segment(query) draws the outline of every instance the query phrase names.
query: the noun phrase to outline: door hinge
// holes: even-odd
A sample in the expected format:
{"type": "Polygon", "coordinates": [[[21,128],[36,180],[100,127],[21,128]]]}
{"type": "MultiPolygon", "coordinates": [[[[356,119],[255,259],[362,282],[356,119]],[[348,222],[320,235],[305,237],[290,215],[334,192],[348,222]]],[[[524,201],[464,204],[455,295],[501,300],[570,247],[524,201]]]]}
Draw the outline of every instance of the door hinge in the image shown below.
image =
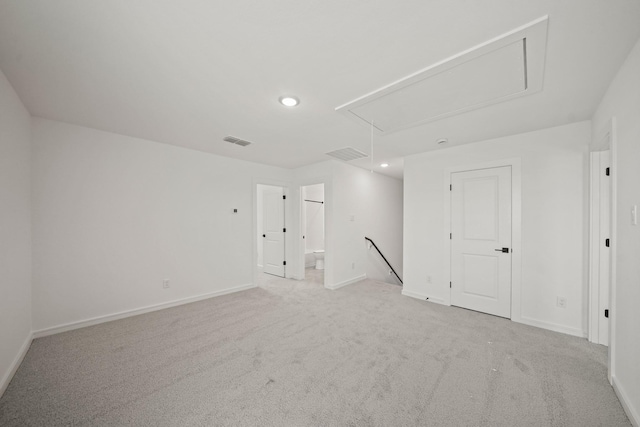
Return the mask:
{"type": "Polygon", "coordinates": [[[283,261],[283,265],[286,266],[286,261],[283,261]]]}
{"type": "Polygon", "coordinates": [[[450,288],[452,288],[452,282],[450,282],[450,288]]]}
{"type": "Polygon", "coordinates": [[[450,233],[450,239],[452,239],[452,233],[450,233]]]}
{"type": "Polygon", "coordinates": [[[605,245],[606,247],[610,247],[610,239],[608,238],[606,239],[605,240],[605,245]]]}
{"type": "Polygon", "coordinates": [[[286,195],[284,195],[282,196],[283,200],[286,200],[286,195]]]}
{"type": "Polygon", "coordinates": [[[283,228],[283,232],[286,233],[286,228],[283,228]]]}
{"type": "Polygon", "coordinates": [[[452,191],[452,184],[450,184],[450,191],[452,191]]]}
{"type": "Polygon", "coordinates": [[[609,309],[605,309],[604,312],[604,316],[605,318],[609,318],[609,309]]]}
{"type": "Polygon", "coordinates": [[[610,176],[610,169],[608,166],[605,171],[606,176],[610,176]]]}

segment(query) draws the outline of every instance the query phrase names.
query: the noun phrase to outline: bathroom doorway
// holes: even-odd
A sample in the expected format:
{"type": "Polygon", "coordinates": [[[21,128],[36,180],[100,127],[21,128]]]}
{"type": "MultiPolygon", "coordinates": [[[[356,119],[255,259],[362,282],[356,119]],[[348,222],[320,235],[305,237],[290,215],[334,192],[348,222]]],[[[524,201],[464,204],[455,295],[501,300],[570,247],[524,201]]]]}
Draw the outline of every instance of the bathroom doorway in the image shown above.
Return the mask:
{"type": "Polygon", "coordinates": [[[301,187],[302,211],[302,235],[304,254],[304,261],[305,265],[304,272],[305,280],[307,281],[324,285],[325,247],[325,193],[324,184],[320,183],[301,187]]]}

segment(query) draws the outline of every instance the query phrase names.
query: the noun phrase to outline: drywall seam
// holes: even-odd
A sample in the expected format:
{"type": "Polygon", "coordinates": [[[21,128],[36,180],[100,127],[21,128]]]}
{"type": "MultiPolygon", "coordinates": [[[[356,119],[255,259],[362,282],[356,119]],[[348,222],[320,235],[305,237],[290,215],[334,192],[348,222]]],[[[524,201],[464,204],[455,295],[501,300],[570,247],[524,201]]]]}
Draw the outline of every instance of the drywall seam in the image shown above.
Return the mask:
{"type": "Polygon", "coordinates": [[[518,319],[510,319],[515,322],[524,324],[566,334],[583,338],[587,338],[587,334],[584,330],[577,328],[570,327],[550,322],[543,321],[523,316],[518,319]]]}
{"type": "Polygon", "coordinates": [[[634,426],[635,427],[640,427],[640,413],[633,407],[632,403],[624,389],[617,381],[616,377],[612,375],[612,385],[615,392],[619,400],[629,419],[634,426]]]}
{"type": "Polygon", "coordinates": [[[332,290],[335,290],[340,288],[360,281],[366,279],[366,275],[361,275],[348,280],[331,285],[325,285],[325,288],[332,290]]]}
{"type": "Polygon", "coordinates": [[[10,368],[0,382],[0,398],[3,395],[16,372],[21,364],[29,349],[34,337],[32,332],[27,337],[11,365],[10,368]]]}
{"type": "Polygon", "coordinates": [[[196,296],[148,306],[140,308],[92,318],[80,321],[68,323],[48,328],[33,331],[33,338],[38,338],[90,326],[134,316],[190,303],[228,294],[242,291],[257,287],[257,284],[246,284],[196,296]]]}

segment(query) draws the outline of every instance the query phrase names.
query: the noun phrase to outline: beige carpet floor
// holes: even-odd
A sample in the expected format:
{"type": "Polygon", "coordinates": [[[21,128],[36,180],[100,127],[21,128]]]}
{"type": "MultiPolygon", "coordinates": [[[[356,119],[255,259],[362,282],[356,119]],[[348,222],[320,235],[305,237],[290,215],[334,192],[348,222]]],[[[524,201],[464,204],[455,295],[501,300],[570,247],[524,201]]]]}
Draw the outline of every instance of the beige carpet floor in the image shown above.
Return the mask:
{"type": "Polygon", "coordinates": [[[260,288],[34,340],[25,359],[0,402],[0,425],[5,426],[461,426],[626,426],[630,424],[606,378],[606,349],[582,339],[514,323],[507,320],[457,308],[446,307],[401,296],[399,287],[366,280],[331,292],[323,288],[317,272],[310,271],[305,282],[268,278],[260,288]]]}

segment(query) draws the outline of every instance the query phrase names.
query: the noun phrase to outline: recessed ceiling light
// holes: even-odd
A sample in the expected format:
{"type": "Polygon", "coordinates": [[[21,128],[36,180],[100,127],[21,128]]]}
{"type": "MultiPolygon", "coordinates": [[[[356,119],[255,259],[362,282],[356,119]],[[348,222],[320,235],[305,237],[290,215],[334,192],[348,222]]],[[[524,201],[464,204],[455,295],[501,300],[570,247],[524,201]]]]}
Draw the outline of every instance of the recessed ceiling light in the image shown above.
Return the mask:
{"type": "Polygon", "coordinates": [[[291,107],[297,106],[299,104],[299,100],[297,98],[289,96],[283,96],[279,98],[280,103],[284,105],[284,106],[291,107]]]}
{"type": "Polygon", "coordinates": [[[448,140],[447,138],[441,138],[436,141],[438,145],[439,144],[445,144],[449,141],[448,140]]]}
{"type": "Polygon", "coordinates": [[[379,165],[383,168],[385,168],[389,166],[389,164],[387,163],[382,163],[379,165]]]}

